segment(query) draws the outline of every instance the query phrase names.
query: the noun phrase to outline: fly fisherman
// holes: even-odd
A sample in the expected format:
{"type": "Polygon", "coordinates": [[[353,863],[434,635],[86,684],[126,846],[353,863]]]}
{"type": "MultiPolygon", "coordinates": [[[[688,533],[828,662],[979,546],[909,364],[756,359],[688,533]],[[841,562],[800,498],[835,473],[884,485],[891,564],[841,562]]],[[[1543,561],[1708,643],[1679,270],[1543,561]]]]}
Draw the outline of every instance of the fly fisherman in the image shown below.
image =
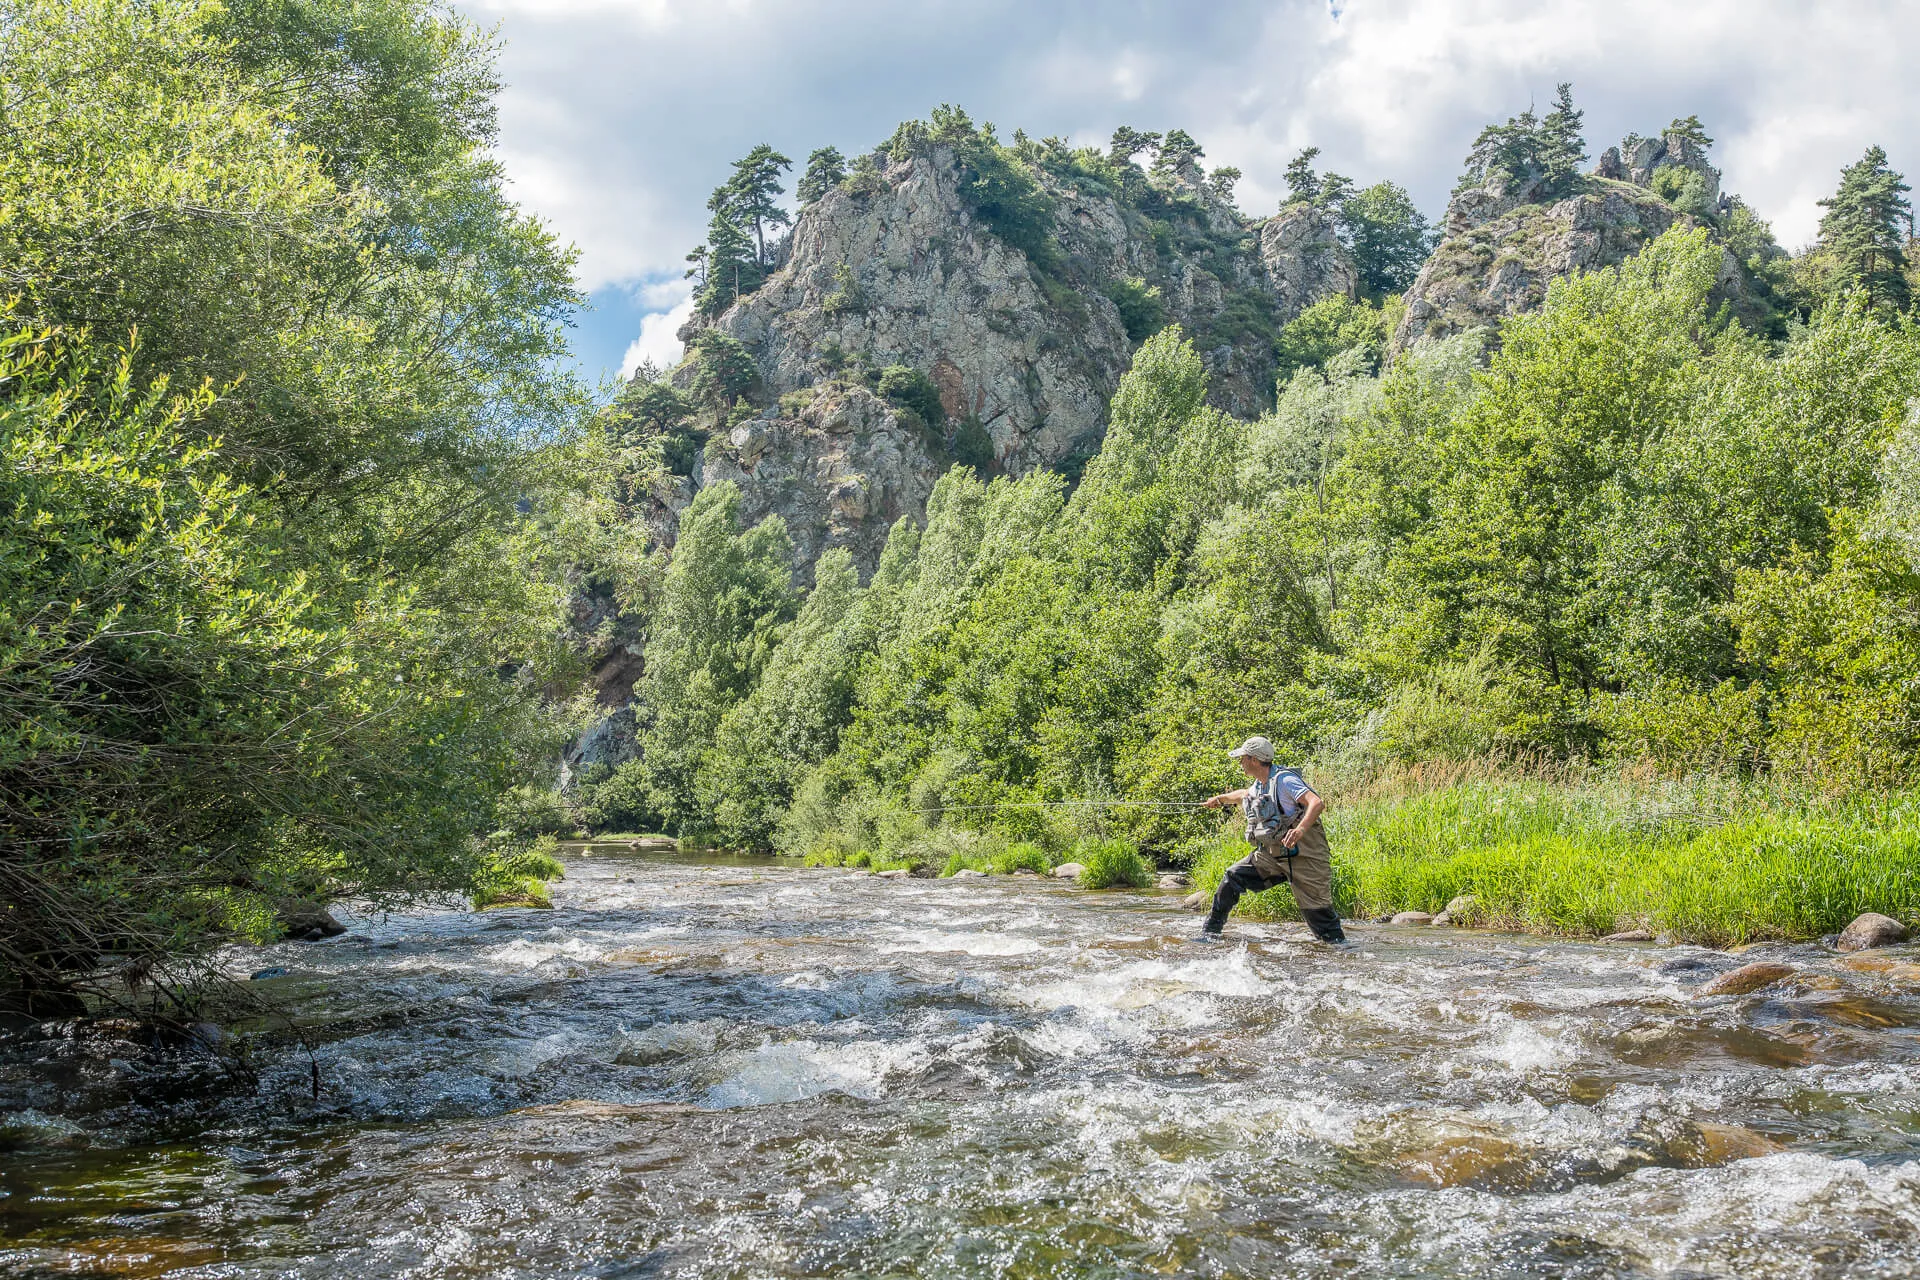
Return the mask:
{"type": "Polygon", "coordinates": [[[1287,882],[1308,926],[1323,943],[1344,943],[1346,939],[1333,904],[1330,850],[1319,819],[1325,803],[1294,770],[1273,766],[1274,749],[1268,738],[1254,736],[1229,753],[1251,782],[1244,788],[1210,797],[1204,804],[1208,809],[1239,801],[1246,815],[1246,834],[1254,851],[1228,869],[1219,886],[1201,936],[1209,941],[1220,936],[1230,912],[1244,893],[1266,890],[1287,882]]]}

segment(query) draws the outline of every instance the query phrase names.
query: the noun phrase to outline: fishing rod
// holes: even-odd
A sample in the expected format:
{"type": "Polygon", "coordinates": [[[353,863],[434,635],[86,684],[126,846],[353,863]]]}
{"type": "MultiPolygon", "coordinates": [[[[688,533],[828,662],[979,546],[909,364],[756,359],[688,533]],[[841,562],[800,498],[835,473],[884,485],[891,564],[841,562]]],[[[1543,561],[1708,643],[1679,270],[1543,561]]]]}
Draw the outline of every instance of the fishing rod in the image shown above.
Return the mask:
{"type": "Polygon", "coordinates": [[[913,810],[916,814],[935,813],[962,810],[1053,807],[1114,807],[1118,806],[1160,809],[1198,809],[1207,807],[1205,802],[1142,801],[1121,800],[1063,800],[1051,801],[1007,802],[941,805],[913,810]]]}

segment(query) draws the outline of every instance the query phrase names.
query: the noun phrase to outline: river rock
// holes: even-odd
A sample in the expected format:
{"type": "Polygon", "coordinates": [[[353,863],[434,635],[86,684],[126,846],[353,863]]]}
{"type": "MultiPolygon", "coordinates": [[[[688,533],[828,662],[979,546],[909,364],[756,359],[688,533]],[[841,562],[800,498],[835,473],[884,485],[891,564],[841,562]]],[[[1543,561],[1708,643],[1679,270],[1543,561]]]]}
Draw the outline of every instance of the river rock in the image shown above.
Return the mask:
{"type": "Polygon", "coordinates": [[[1418,911],[1402,911],[1391,916],[1388,922],[1395,925],[1418,926],[1426,926],[1434,923],[1434,917],[1429,913],[1418,911]]]}
{"type": "Polygon", "coordinates": [[[1699,995],[1707,996],[1747,994],[1791,976],[1796,972],[1792,966],[1775,962],[1757,961],[1742,966],[1719,976],[1701,988],[1699,995]]]}
{"type": "Polygon", "coordinates": [[[1477,903],[1477,897],[1470,893],[1464,893],[1456,896],[1447,902],[1441,914],[1456,918],[1461,918],[1471,913],[1477,903]]]}
{"type": "Polygon", "coordinates": [[[1181,873],[1167,872],[1157,874],[1156,881],[1159,888],[1166,889],[1175,889],[1188,887],[1190,883],[1189,877],[1181,873]]]}
{"type": "Polygon", "coordinates": [[[1654,936],[1650,931],[1639,929],[1632,929],[1617,932],[1607,935],[1600,940],[1606,942],[1650,942],[1654,940],[1654,936]]]}
{"type": "Polygon", "coordinates": [[[1853,952],[1892,945],[1906,940],[1909,930],[1899,921],[1879,913],[1867,912],[1856,917],[1839,936],[1836,944],[1838,951],[1853,952]]]}
{"type": "Polygon", "coordinates": [[[251,981],[263,981],[285,976],[291,973],[291,969],[281,966],[272,966],[253,972],[250,976],[251,981]]]}
{"type": "Polygon", "coordinates": [[[961,868],[953,873],[952,878],[956,879],[963,878],[982,878],[986,877],[987,873],[971,868],[961,868]]]}
{"type": "Polygon", "coordinates": [[[1187,895],[1182,901],[1182,906],[1190,910],[1205,910],[1210,901],[1209,895],[1202,891],[1196,891],[1187,895]]]}
{"type": "Polygon", "coordinates": [[[1076,862],[1067,862],[1058,865],[1052,869],[1051,875],[1056,878],[1067,879],[1077,879],[1085,870],[1084,865],[1076,862]]]}
{"type": "Polygon", "coordinates": [[[1432,917],[1430,923],[1436,927],[1445,927],[1453,924],[1454,920],[1451,911],[1444,909],[1432,917]]]}
{"type": "Polygon", "coordinates": [[[346,927],[338,922],[326,908],[319,903],[303,900],[287,900],[278,909],[277,918],[285,938],[300,941],[314,941],[346,933],[346,927]]]}
{"type": "Polygon", "coordinates": [[[906,868],[897,868],[876,872],[878,878],[897,879],[910,878],[912,874],[911,870],[906,868]]]}

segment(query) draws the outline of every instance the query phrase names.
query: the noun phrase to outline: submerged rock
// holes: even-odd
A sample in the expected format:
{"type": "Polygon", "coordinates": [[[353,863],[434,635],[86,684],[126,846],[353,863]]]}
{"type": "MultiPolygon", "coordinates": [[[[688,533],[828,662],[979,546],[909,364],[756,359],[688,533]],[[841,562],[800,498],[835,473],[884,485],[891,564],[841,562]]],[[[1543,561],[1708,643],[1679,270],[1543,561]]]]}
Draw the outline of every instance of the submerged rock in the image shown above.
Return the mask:
{"type": "Polygon", "coordinates": [[[1791,966],[1775,962],[1757,961],[1742,966],[1719,976],[1702,988],[1699,994],[1705,996],[1747,994],[1791,976],[1797,971],[1791,966]]]}
{"type": "Polygon", "coordinates": [[[1909,930],[1899,921],[1879,913],[1867,912],[1856,917],[1839,936],[1835,947],[1842,952],[1853,952],[1892,945],[1906,940],[1909,930]]]}
{"type": "Polygon", "coordinates": [[[1077,879],[1085,870],[1084,865],[1076,862],[1066,862],[1054,867],[1051,873],[1054,878],[1069,879],[1077,879]]]}
{"type": "Polygon", "coordinates": [[[1423,926],[1431,925],[1435,922],[1434,916],[1429,913],[1418,911],[1403,911],[1393,915],[1388,919],[1388,923],[1396,925],[1423,926]]]}

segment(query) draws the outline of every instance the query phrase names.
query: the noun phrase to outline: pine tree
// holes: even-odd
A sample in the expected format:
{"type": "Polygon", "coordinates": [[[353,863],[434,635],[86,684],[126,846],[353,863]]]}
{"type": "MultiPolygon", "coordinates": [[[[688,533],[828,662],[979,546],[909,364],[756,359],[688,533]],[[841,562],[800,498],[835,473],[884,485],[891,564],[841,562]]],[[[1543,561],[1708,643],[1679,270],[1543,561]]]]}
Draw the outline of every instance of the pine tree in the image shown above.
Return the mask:
{"type": "Polygon", "coordinates": [[[1843,170],[1841,185],[1833,196],[1820,202],[1828,211],[1820,223],[1819,245],[1838,261],[1837,283],[1844,288],[1863,288],[1874,302],[1904,308],[1910,297],[1904,273],[1906,241],[1912,237],[1914,211],[1905,196],[1911,189],[1900,174],[1889,169],[1885,150],[1874,145],[1854,164],[1843,170]]]}
{"type": "Polygon", "coordinates": [[[1143,151],[1156,149],[1162,140],[1159,134],[1139,131],[1123,125],[1115,130],[1110,141],[1109,160],[1118,166],[1131,164],[1133,157],[1143,151]]]}
{"type": "Polygon", "coordinates": [[[1562,193],[1573,184],[1587,155],[1582,129],[1583,112],[1575,108],[1571,97],[1570,83],[1563,82],[1558,85],[1552,109],[1539,124],[1539,159],[1550,189],[1562,193]]]}
{"type": "Polygon", "coordinates": [[[1156,174],[1176,174],[1191,167],[1196,167],[1204,155],[1203,149],[1191,135],[1180,129],[1174,129],[1167,132],[1160,143],[1153,168],[1156,174]]]}
{"type": "Polygon", "coordinates": [[[796,187],[796,196],[804,205],[816,202],[845,179],[846,173],[844,158],[836,148],[830,146],[817,149],[810,153],[806,170],[796,187]]]}
{"type": "Polygon", "coordinates": [[[1714,139],[1707,134],[1697,114],[1682,118],[1675,118],[1662,133],[1665,138],[1684,141],[1704,152],[1713,145],[1714,139]]]}
{"type": "Polygon", "coordinates": [[[752,240],[724,206],[716,208],[710,203],[713,213],[708,229],[705,296],[702,309],[716,310],[754,288],[759,282],[758,264],[752,240]]]}
{"type": "Polygon", "coordinates": [[[723,205],[714,212],[723,212],[741,228],[751,228],[755,247],[755,263],[763,268],[769,265],[766,249],[766,232],[775,226],[791,226],[791,216],[776,203],[783,191],[781,176],[793,162],[764,143],[752,148],[748,155],[734,164],[734,174],[725,186],[717,190],[714,198],[723,205]]]}
{"type": "Polygon", "coordinates": [[[1234,187],[1243,175],[1241,170],[1232,166],[1224,166],[1214,169],[1208,179],[1209,186],[1218,198],[1224,202],[1231,203],[1234,187]]]}
{"type": "Polygon", "coordinates": [[[1285,168],[1284,177],[1289,189],[1286,204],[1315,202],[1320,192],[1320,180],[1313,168],[1313,162],[1320,153],[1319,147],[1307,147],[1295,155],[1285,168]]]}

